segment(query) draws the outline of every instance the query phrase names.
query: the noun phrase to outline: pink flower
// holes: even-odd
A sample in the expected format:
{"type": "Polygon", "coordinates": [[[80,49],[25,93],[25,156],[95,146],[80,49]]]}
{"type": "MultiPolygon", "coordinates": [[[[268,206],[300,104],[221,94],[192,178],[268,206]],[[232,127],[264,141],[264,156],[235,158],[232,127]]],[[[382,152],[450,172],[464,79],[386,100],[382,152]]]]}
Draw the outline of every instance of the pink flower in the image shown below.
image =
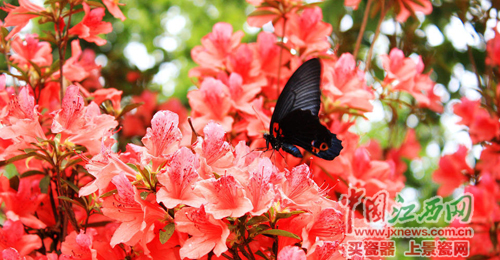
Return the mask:
{"type": "Polygon", "coordinates": [[[7,40],[11,38],[25,27],[31,19],[38,17],[40,12],[45,11],[44,8],[32,3],[28,0],[19,0],[20,7],[18,7],[8,4],[2,9],[9,13],[5,19],[5,23],[2,27],[6,27],[15,26],[7,36],[6,39],[7,40]]]}
{"type": "Polygon", "coordinates": [[[431,13],[432,11],[432,3],[428,0],[396,0],[396,6],[397,4],[396,10],[399,10],[396,19],[399,22],[404,22],[408,19],[410,15],[412,15],[416,12],[421,12],[427,15],[431,13]]]}
{"type": "Polygon", "coordinates": [[[113,177],[120,174],[124,174],[128,179],[135,181],[137,172],[125,163],[121,159],[117,154],[111,152],[111,147],[112,143],[104,141],[101,148],[101,152],[93,157],[85,166],[88,172],[95,177],[95,180],[80,189],[79,194],[81,196],[85,196],[90,194],[99,190],[99,195],[102,195],[106,190],[113,177]]]}
{"type": "Polygon", "coordinates": [[[99,34],[106,34],[112,32],[112,27],[111,23],[102,21],[105,14],[105,8],[96,8],[91,10],[88,4],[84,2],[82,3],[85,14],[82,21],[69,30],[69,33],[77,36],[89,42],[93,42],[100,46],[105,45],[107,41],[97,36],[99,34]]]}
{"type": "Polygon", "coordinates": [[[254,58],[256,52],[247,44],[240,44],[236,49],[231,55],[228,62],[227,67],[228,71],[240,75],[244,84],[249,84],[249,89],[258,89],[260,92],[260,87],[266,84],[267,80],[261,72],[259,60],[254,58]]]}
{"type": "Polygon", "coordinates": [[[149,154],[155,157],[160,157],[165,154],[171,153],[178,148],[178,143],[182,137],[182,135],[178,127],[179,120],[178,115],[170,111],[158,111],[153,117],[151,121],[151,128],[147,128],[147,133],[142,139],[142,141],[149,154]]]}
{"type": "Polygon", "coordinates": [[[26,258],[20,256],[17,250],[11,247],[7,248],[2,251],[2,259],[7,260],[26,260],[26,258]]]}
{"type": "Polygon", "coordinates": [[[260,86],[256,86],[255,84],[250,84],[244,85],[242,77],[236,73],[231,73],[230,77],[229,77],[227,86],[229,87],[229,91],[231,95],[231,99],[233,107],[242,112],[249,114],[255,113],[251,107],[251,103],[255,98],[255,97],[261,90],[260,86]]]}
{"type": "Polygon", "coordinates": [[[347,108],[354,108],[366,112],[372,111],[373,105],[369,102],[374,99],[374,96],[371,89],[366,84],[364,77],[364,73],[356,67],[356,62],[353,56],[348,53],[343,53],[332,67],[329,62],[323,62],[324,66],[324,75],[326,84],[324,86],[325,94],[331,98],[333,102],[331,106],[347,108]]]}
{"type": "Polygon", "coordinates": [[[257,58],[259,61],[261,67],[259,72],[271,77],[277,77],[278,66],[281,66],[281,76],[283,79],[288,78],[291,73],[289,69],[284,66],[287,62],[288,63],[292,55],[288,52],[284,50],[276,44],[278,42],[277,38],[274,34],[267,32],[262,31],[262,32],[258,34],[256,43],[254,46],[257,51],[257,58]],[[281,59],[281,64],[279,64],[280,51],[282,56],[281,59]]]}
{"type": "Polygon", "coordinates": [[[317,241],[312,247],[312,248],[308,250],[308,254],[307,259],[310,260],[324,260],[341,259],[345,259],[344,254],[341,254],[339,248],[341,248],[340,243],[336,241],[317,241]]]}
{"type": "Polygon", "coordinates": [[[462,184],[466,182],[473,173],[473,169],[467,164],[465,159],[467,155],[467,149],[465,146],[461,145],[458,150],[458,151],[453,154],[444,156],[440,159],[439,164],[439,168],[434,172],[432,177],[435,182],[441,185],[437,192],[439,196],[447,196],[451,194],[455,188],[457,188],[462,184]]]}
{"type": "Polygon", "coordinates": [[[85,107],[83,98],[79,93],[79,86],[72,85],[67,88],[63,101],[62,109],[54,112],[55,116],[51,127],[52,133],[62,133],[62,140],[66,140],[76,144],[79,144],[85,146],[91,154],[98,154],[101,148],[101,141],[104,135],[117,126],[117,123],[114,117],[109,115],[102,115],[97,105],[92,102],[89,106],[85,107]]]}
{"type": "MultiPolygon", "coordinates": [[[[233,27],[229,24],[220,22],[213,25],[213,31],[202,38],[201,42],[203,46],[197,46],[192,49],[191,54],[194,61],[203,67],[210,70],[218,69],[222,69],[226,66],[225,64],[228,57],[238,46],[244,34],[242,31],[238,31],[233,34],[233,27]]],[[[197,69],[190,71],[189,76],[192,77],[199,76],[201,72],[197,69]]]]}
{"type": "Polygon", "coordinates": [[[194,207],[200,207],[205,200],[198,194],[194,193],[194,186],[200,178],[196,170],[199,166],[199,158],[195,155],[187,147],[182,147],[174,154],[168,166],[157,175],[158,180],[164,187],[160,188],[157,194],[157,201],[163,203],[168,208],[173,208],[180,204],[187,205],[194,207]]]}
{"type": "Polygon", "coordinates": [[[259,162],[255,168],[250,171],[250,175],[248,183],[244,185],[245,187],[246,193],[252,204],[253,208],[250,212],[252,215],[257,216],[262,214],[268,211],[274,201],[275,201],[276,193],[273,187],[272,179],[274,176],[276,170],[268,158],[262,158],[259,162]]]}
{"type": "Polygon", "coordinates": [[[63,260],[77,259],[86,260],[97,260],[97,250],[92,248],[93,238],[97,233],[92,227],[85,232],[82,229],[78,235],[76,231],[71,232],[65,239],[61,246],[61,250],[62,256],[58,259],[63,260]]]}
{"type": "Polygon", "coordinates": [[[287,37],[289,37],[291,43],[300,54],[301,57],[305,57],[315,52],[322,52],[328,49],[330,45],[326,38],[332,33],[332,26],[328,23],[321,21],[323,18],[321,8],[317,7],[307,8],[299,15],[298,13],[292,13],[287,26],[287,37]]]}
{"type": "Polygon", "coordinates": [[[119,3],[119,0],[103,0],[104,5],[106,6],[108,10],[114,17],[119,19],[123,22],[126,18],[121,11],[118,6],[119,5],[125,5],[119,3]]]}
{"type": "Polygon", "coordinates": [[[3,224],[3,226],[0,230],[0,250],[4,256],[7,255],[16,255],[17,252],[21,256],[28,255],[34,250],[38,249],[42,246],[42,242],[40,238],[36,235],[32,234],[25,234],[23,224],[19,221],[6,220],[3,224]],[[11,250],[4,251],[10,248],[16,249],[15,251],[11,250]]]}
{"type": "Polygon", "coordinates": [[[3,125],[0,129],[0,138],[4,140],[10,140],[14,142],[14,144],[7,147],[6,149],[0,157],[6,158],[20,154],[22,150],[31,146],[30,143],[34,142],[38,142],[38,139],[47,139],[39,122],[39,114],[35,105],[34,97],[30,95],[30,87],[22,87],[18,95],[10,95],[8,106],[6,108],[8,112],[6,113],[2,113],[4,117],[0,119],[3,125]]]}
{"type": "Polygon", "coordinates": [[[317,185],[310,177],[311,174],[308,166],[302,163],[301,165],[294,167],[291,172],[286,172],[286,179],[282,185],[280,190],[283,207],[288,207],[299,210],[299,209],[308,208],[318,203],[321,199],[321,194],[317,185]]]}
{"type": "Polygon", "coordinates": [[[154,238],[154,222],[165,218],[166,212],[162,210],[156,202],[153,194],[150,194],[146,199],[142,199],[138,191],[130,182],[124,174],[113,176],[112,182],[116,187],[118,193],[105,198],[102,207],[102,211],[104,215],[120,222],[121,224],[115,232],[110,242],[113,247],[121,242],[129,245],[134,245],[139,242],[148,243],[154,238]]]}
{"type": "Polygon", "coordinates": [[[67,88],[64,96],[62,105],[62,109],[55,115],[53,124],[51,129],[53,133],[58,133],[64,130],[70,130],[79,131],[85,123],[83,118],[82,118],[84,111],[85,104],[83,98],[79,93],[79,89],[77,85],[72,85],[67,88]]]}
{"type": "Polygon", "coordinates": [[[225,141],[225,133],[221,126],[214,122],[210,122],[203,128],[205,137],[204,139],[199,137],[196,143],[193,144],[193,149],[201,158],[201,168],[200,176],[205,179],[213,176],[213,171],[221,175],[224,174],[227,169],[232,166],[234,156],[230,144],[225,141]]]}
{"type": "Polygon", "coordinates": [[[300,248],[296,246],[293,246],[289,245],[280,250],[277,257],[278,260],[306,260],[306,255],[304,251],[300,248]]]}
{"type": "Polygon", "coordinates": [[[231,108],[231,99],[228,87],[219,80],[217,80],[211,77],[208,77],[203,80],[199,90],[193,90],[188,93],[188,97],[192,110],[192,115],[194,119],[194,125],[196,130],[199,130],[211,120],[214,120],[223,125],[225,130],[230,131],[234,118],[228,115],[231,108]]]}
{"type": "Polygon", "coordinates": [[[196,190],[201,194],[202,194],[207,202],[205,206],[207,212],[213,215],[214,219],[221,219],[227,217],[240,217],[253,209],[252,203],[246,196],[246,192],[240,183],[232,176],[223,176],[218,179],[210,179],[197,182],[196,190]]]}
{"type": "Polygon", "coordinates": [[[27,34],[24,41],[19,37],[15,37],[11,44],[12,49],[15,53],[11,56],[11,60],[19,66],[24,66],[31,67],[31,61],[40,67],[52,65],[52,50],[50,44],[47,42],[39,42],[37,34],[27,34]]]}
{"type": "Polygon", "coordinates": [[[381,55],[383,67],[388,74],[385,80],[389,81],[397,80],[399,81],[397,85],[392,88],[398,90],[407,90],[409,93],[412,88],[413,90],[414,83],[413,79],[417,73],[416,63],[410,58],[405,58],[403,51],[396,48],[393,48],[388,55],[381,55]]]}
{"type": "Polygon", "coordinates": [[[333,208],[326,208],[319,211],[315,211],[313,214],[314,218],[309,222],[303,230],[302,234],[303,240],[302,246],[305,248],[311,248],[314,243],[318,240],[328,241],[335,242],[341,242],[345,235],[345,229],[344,216],[337,210],[333,208]]]}
{"type": "Polygon", "coordinates": [[[180,254],[181,258],[186,258],[197,259],[202,257],[207,254],[212,250],[216,256],[220,256],[223,252],[227,251],[226,240],[229,236],[230,232],[226,224],[221,220],[217,220],[211,215],[206,213],[203,206],[198,209],[196,208],[186,207],[176,212],[175,217],[176,230],[187,233],[192,236],[185,241],[184,245],[180,248],[180,254]]]}

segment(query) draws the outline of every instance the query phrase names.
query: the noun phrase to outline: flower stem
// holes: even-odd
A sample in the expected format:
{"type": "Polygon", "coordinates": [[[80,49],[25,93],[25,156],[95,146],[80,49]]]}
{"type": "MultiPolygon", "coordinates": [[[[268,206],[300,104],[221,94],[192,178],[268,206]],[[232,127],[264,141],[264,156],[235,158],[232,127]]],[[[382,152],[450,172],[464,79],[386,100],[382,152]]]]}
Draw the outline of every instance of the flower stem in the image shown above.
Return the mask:
{"type": "Polygon", "coordinates": [[[356,59],[364,33],[366,28],[370,8],[373,1],[374,0],[368,0],[364,14],[362,23],[356,42],[355,49],[353,53],[354,58],[356,59]]]}
{"type": "Polygon", "coordinates": [[[372,42],[366,59],[366,63],[365,72],[369,70],[371,63],[372,55],[375,43],[380,33],[380,28],[385,16],[386,11],[385,8],[385,0],[382,0],[381,3],[381,11],[380,16],[372,42]]]}

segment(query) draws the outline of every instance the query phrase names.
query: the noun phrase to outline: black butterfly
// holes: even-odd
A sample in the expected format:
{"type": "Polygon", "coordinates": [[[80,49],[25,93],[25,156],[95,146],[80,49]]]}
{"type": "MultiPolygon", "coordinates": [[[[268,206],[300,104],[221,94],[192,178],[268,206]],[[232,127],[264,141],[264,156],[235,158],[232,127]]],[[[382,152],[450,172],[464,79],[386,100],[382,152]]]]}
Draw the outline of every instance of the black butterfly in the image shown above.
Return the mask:
{"type": "Polygon", "coordinates": [[[301,147],[313,154],[321,158],[328,160],[332,160],[337,157],[342,149],[341,141],[323,125],[320,123],[318,115],[321,101],[320,99],[321,93],[320,88],[321,66],[320,60],[315,58],[303,63],[294,73],[288,81],[278,99],[271,120],[269,134],[263,134],[266,141],[266,147],[276,150],[282,149],[296,157],[302,158],[303,157],[300,151],[296,146],[301,147]]]}

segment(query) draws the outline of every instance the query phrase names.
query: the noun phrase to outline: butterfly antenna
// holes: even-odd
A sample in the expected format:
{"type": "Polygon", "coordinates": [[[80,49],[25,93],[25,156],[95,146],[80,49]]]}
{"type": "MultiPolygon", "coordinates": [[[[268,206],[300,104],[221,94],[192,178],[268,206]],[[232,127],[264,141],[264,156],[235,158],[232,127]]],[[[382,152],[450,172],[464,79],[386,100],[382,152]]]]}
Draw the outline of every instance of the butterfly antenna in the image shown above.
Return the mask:
{"type": "Polygon", "coordinates": [[[259,115],[259,114],[253,105],[252,104],[252,109],[254,110],[256,115],[259,119],[262,125],[263,129],[267,129],[266,128],[262,119],[259,115]]]}

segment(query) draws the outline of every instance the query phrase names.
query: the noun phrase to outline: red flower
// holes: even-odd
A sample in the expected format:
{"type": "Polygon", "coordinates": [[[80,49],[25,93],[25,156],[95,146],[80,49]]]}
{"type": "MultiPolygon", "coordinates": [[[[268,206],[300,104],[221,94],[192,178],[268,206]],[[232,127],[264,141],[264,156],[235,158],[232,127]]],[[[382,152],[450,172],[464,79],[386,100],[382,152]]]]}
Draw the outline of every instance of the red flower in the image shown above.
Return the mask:
{"type": "Polygon", "coordinates": [[[203,195],[207,203],[205,206],[208,213],[212,214],[215,219],[221,219],[227,217],[232,217],[236,218],[242,216],[253,209],[252,202],[247,197],[242,185],[232,176],[223,176],[218,179],[210,178],[212,179],[205,180],[198,182],[196,188],[199,193],[203,195]]]}
{"type": "Polygon", "coordinates": [[[300,54],[301,57],[306,57],[312,53],[325,51],[331,46],[326,37],[332,33],[332,26],[328,23],[322,21],[323,17],[321,8],[317,7],[305,9],[300,15],[297,13],[292,13],[289,20],[289,24],[287,24],[286,34],[289,38],[292,45],[300,54]]]}
{"type": "Polygon", "coordinates": [[[89,228],[85,233],[82,229],[78,235],[76,231],[71,232],[65,239],[61,246],[61,250],[62,256],[58,259],[63,260],[77,259],[82,260],[97,260],[97,250],[92,248],[93,238],[97,233],[94,228],[89,228]]]}
{"type": "Polygon", "coordinates": [[[170,111],[158,111],[153,117],[151,121],[151,127],[147,129],[147,133],[142,139],[142,141],[149,154],[155,157],[160,157],[165,154],[170,153],[174,151],[178,148],[178,143],[182,137],[182,135],[178,127],[179,120],[178,115],[170,111]]]}
{"type": "Polygon", "coordinates": [[[48,66],[52,65],[52,50],[50,44],[47,42],[39,42],[37,38],[39,36],[36,34],[27,34],[24,41],[19,37],[14,38],[12,42],[12,48],[14,53],[11,57],[12,61],[20,66],[26,66],[31,67],[30,61],[41,67],[44,66],[48,66]]]}
{"type": "Polygon", "coordinates": [[[104,5],[106,6],[108,10],[115,18],[119,18],[123,22],[126,18],[121,11],[118,6],[119,5],[125,5],[119,3],[119,0],[103,0],[104,5]]]}
{"type": "Polygon", "coordinates": [[[365,112],[368,112],[372,110],[374,106],[369,102],[374,99],[374,96],[371,89],[367,86],[364,78],[364,74],[360,69],[356,67],[356,62],[353,56],[348,53],[343,53],[333,66],[329,61],[323,61],[324,69],[323,77],[326,79],[324,85],[325,94],[331,98],[333,102],[330,106],[340,107],[355,108],[365,112]]]}
{"type": "Polygon", "coordinates": [[[226,240],[230,236],[230,231],[225,223],[221,220],[215,219],[212,215],[205,212],[204,205],[199,208],[185,207],[175,213],[175,218],[176,230],[187,233],[192,236],[186,240],[180,251],[180,255],[182,259],[186,257],[193,259],[197,259],[202,257],[209,253],[213,248],[213,251],[216,256],[220,256],[223,252],[227,251],[226,240]]]}
{"type": "Polygon", "coordinates": [[[55,114],[51,129],[53,133],[62,133],[62,139],[80,145],[86,146],[91,154],[96,154],[100,152],[101,148],[101,141],[104,135],[117,126],[117,123],[114,117],[106,114],[101,114],[98,106],[93,102],[85,108],[83,98],[79,93],[79,86],[72,85],[67,88],[63,101],[62,109],[53,113],[55,114]]]}
{"type": "Polygon", "coordinates": [[[157,193],[157,201],[164,204],[168,208],[174,208],[180,204],[196,207],[200,207],[205,200],[198,194],[194,190],[194,185],[201,179],[198,174],[196,169],[199,168],[199,158],[191,152],[191,150],[185,147],[181,147],[176,153],[174,153],[168,167],[162,170],[157,176],[158,180],[163,186],[157,193]]]}
{"type": "MultiPolygon", "coordinates": [[[[242,31],[238,31],[233,34],[233,29],[231,25],[227,23],[220,23],[222,22],[214,24],[213,31],[202,38],[201,42],[203,46],[197,46],[192,49],[191,54],[194,61],[206,69],[212,71],[225,67],[226,58],[238,47],[244,34],[242,31]]],[[[190,71],[189,76],[192,77],[200,76],[200,69],[196,68],[190,71]]]]}
{"type": "Polygon", "coordinates": [[[6,220],[3,224],[3,226],[0,230],[0,250],[5,257],[5,254],[10,255],[16,255],[16,253],[21,256],[27,255],[32,252],[32,251],[41,247],[42,243],[41,239],[37,235],[31,234],[26,234],[22,223],[19,221],[6,220]],[[13,251],[7,252],[4,250],[10,248],[16,249],[13,251]]]}
{"type": "Polygon", "coordinates": [[[189,92],[188,95],[189,102],[191,106],[195,129],[199,130],[211,120],[214,120],[222,125],[226,131],[230,131],[234,118],[228,115],[231,108],[231,99],[228,87],[219,80],[209,77],[208,77],[203,80],[199,90],[194,90],[189,92]]]}
{"type": "Polygon", "coordinates": [[[14,26],[15,28],[11,30],[11,32],[7,35],[6,40],[10,39],[12,37],[19,32],[22,28],[26,26],[30,20],[39,16],[39,12],[45,11],[45,9],[33,3],[28,0],[19,0],[20,7],[18,7],[8,4],[2,9],[9,13],[5,18],[5,22],[3,26],[4,27],[14,26]]]}
{"type": "Polygon", "coordinates": [[[115,220],[119,221],[120,225],[113,235],[110,243],[113,247],[121,242],[130,245],[134,245],[141,241],[144,243],[148,243],[154,238],[154,234],[153,230],[155,221],[162,220],[165,216],[165,211],[157,204],[153,194],[150,194],[146,199],[141,198],[140,193],[130,182],[125,175],[117,175],[112,178],[112,182],[116,187],[118,193],[104,199],[102,210],[103,214],[115,220]]]}
{"type": "Polygon", "coordinates": [[[462,124],[468,126],[471,139],[473,143],[478,143],[484,141],[489,141],[500,134],[500,125],[499,118],[495,116],[490,115],[487,110],[481,107],[480,101],[471,101],[465,97],[460,100],[463,102],[453,105],[454,112],[463,119],[457,124],[462,124]]]}
{"type": "Polygon", "coordinates": [[[69,30],[69,33],[77,36],[89,42],[93,42],[100,46],[105,45],[107,41],[97,36],[99,34],[106,34],[112,32],[112,27],[111,23],[102,21],[105,14],[105,8],[96,8],[91,10],[88,4],[84,2],[82,3],[85,14],[82,21],[69,30]]]}
{"type": "Polygon", "coordinates": [[[434,172],[432,177],[434,181],[441,185],[438,190],[438,195],[443,196],[447,196],[451,194],[455,188],[466,182],[473,173],[472,168],[467,164],[465,160],[467,153],[467,149],[465,146],[461,145],[456,153],[450,155],[446,155],[441,158],[439,162],[439,168],[434,172]]]}
{"type": "Polygon", "coordinates": [[[432,3],[428,0],[397,0],[396,3],[396,8],[398,15],[397,13],[396,20],[399,22],[405,22],[409,17],[409,16],[418,11],[423,13],[427,15],[431,13],[432,11],[432,3]]]}

